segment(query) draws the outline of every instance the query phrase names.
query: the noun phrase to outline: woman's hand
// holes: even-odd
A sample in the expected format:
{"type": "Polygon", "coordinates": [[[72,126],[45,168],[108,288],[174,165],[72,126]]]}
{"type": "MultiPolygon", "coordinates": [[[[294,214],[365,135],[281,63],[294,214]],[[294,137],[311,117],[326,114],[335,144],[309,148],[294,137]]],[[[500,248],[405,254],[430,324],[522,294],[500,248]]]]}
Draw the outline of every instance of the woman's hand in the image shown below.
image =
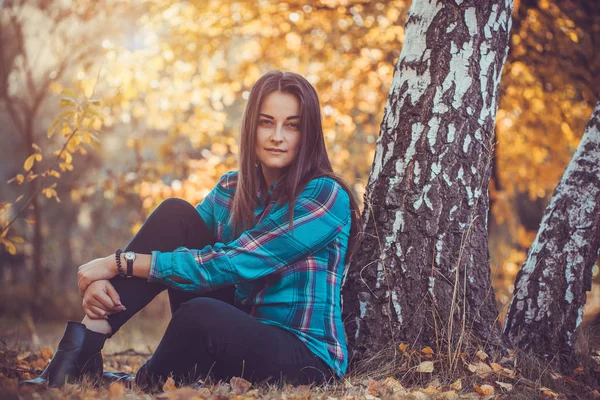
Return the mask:
{"type": "Polygon", "coordinates": [[[115,256],[111,255],[106,257],[93,260],[83,265],[78,268],[78,285],[81,297],[83,297],[86,290],[91,283],[100,280],[107,280],[117,275],[117,270],[115,256]]]}
{"type": "Polygon", "coordinates": [[[126,308],[121,304],[119,295],[109,281],[105,280],[99,280],[90,284],[84,294],[82,305],[87,316],[92,319],[105,319],[108,315],[125,310],[126,308]]]}

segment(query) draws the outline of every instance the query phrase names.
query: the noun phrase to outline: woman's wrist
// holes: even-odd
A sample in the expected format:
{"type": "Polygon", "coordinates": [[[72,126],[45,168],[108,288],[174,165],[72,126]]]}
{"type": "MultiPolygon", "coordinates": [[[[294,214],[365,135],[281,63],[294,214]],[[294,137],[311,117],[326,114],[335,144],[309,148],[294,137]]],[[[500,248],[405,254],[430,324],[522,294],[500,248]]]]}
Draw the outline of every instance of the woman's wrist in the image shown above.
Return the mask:
{"type": "Polygon", "coordinates": [[[136,258],[133,264],[133,276],[146,279],[149,275],[151,260],[151,254],[142,254],[136,253],[136,258]]]}
{"type": "MultiPolygon", "coordinates": [[[[136,257],[133,263],[133,269],[132,276],[142,278],[147,278],[149,275],[151,260],[151,254],[144,254],[136,253],[136,257]]],[[[113,254],[110,258],[111,258],[110,269],[113,276],[119,275],[118,267],[117,265],[116,258],[113,254]]],[[[124,256],[124,251],[120,256],[121,265],[124,271],[126,271],[127,265],[127,261],[124,256]]]]}

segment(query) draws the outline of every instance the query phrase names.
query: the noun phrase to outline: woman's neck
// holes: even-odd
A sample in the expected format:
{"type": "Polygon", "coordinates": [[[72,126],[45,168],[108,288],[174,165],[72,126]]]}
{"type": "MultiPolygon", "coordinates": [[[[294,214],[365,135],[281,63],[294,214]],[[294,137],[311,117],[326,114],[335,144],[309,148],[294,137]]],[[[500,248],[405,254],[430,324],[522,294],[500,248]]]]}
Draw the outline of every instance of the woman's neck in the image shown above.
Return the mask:
{"type": "Polygon", "coordinates": [[[281,173],[277,170],[273,170],[268,168],[266,168],[262,165],[261,164],[261,169],[263,176],[264,180],[266,183],[267,189],[270,188],[273,183],[279,178],[280,174],[281,173]]]}

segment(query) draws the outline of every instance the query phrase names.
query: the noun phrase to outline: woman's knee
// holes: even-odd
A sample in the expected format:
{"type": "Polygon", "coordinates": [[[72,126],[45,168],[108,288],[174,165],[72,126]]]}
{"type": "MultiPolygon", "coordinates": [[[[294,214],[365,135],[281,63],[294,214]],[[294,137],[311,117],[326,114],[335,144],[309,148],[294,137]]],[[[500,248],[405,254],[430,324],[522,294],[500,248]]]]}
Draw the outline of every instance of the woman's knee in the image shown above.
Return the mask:
{"type": "Polygon", "coordinates": [[[173,315],[172,322],[176,324],[180,323],[188,327],[195,326],[203,330],[209,328],[213,328],[223,323],[223,322],[231,319],[230,315],[232,311],[237,310],[229,304],[217,299],[205,297],[199,297],[184,302],[173,315]]]}
{"type": "Polygon", "coordinates": [[[196,212],[195,208],[188,202],[182,199],[178,198],[168,198],[161,202],[159,206],[156,208],[155,212],[166,213],[173,214],[173,213],[185,215],[187,213],[196,212]]]}

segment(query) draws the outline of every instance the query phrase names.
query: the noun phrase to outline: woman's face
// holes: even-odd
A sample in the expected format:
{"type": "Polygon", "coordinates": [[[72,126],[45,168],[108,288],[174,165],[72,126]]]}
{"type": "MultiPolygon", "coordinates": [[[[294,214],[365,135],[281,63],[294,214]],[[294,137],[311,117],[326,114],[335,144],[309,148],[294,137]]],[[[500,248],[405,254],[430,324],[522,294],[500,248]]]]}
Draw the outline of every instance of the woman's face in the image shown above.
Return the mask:
{"type": "Polygon", "coordinates": [[[256,136],[256,155],[261,164],[263,174],[269,187],[279,176],[282,168],[289,166],[297,156],[300,138],[300,107],[298,99],[294,95],[277,91],[271,93],[264,98],[259,113],[259,118],[256,136]]]}

